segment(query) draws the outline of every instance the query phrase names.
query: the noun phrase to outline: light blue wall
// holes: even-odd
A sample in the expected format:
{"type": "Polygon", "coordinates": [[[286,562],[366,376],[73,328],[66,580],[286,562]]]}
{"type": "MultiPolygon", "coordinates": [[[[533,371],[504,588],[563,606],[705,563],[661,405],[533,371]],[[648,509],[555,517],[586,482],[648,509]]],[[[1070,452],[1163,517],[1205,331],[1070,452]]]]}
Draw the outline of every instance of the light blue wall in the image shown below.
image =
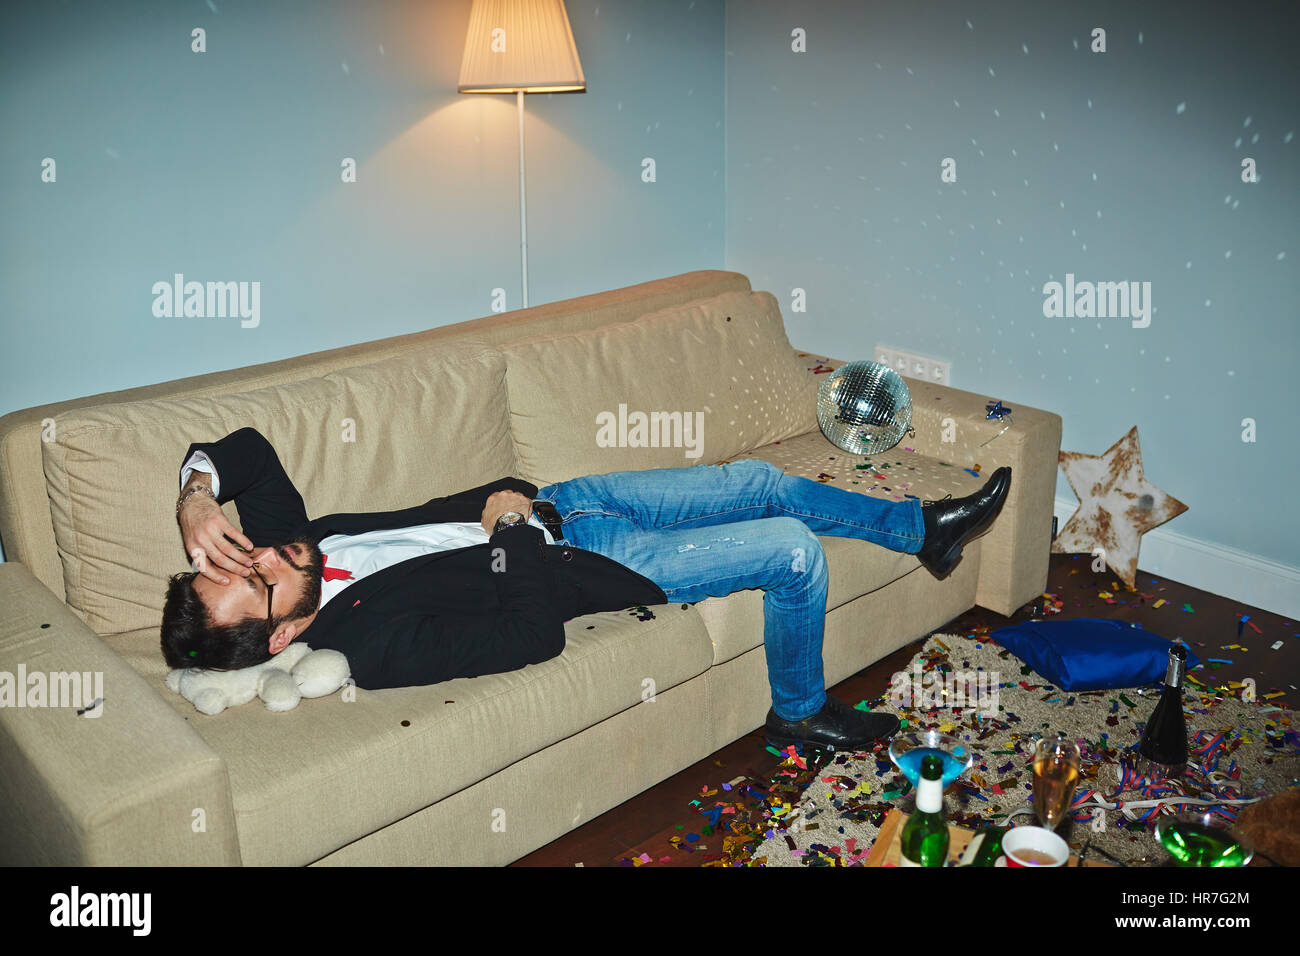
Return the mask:
{"type": "MultiPolygon", "coordinates": [[[[1300,465],[1296,433],[1298,199],[1297,82],[1294,4],[1250,5],[918,2],[793,4],[772,0],[578,0],[567,5],[590,91],[527,98],[530,290],[533,305],[699,268],[732,267],[779,296],[795,344],[845,357],[868,357],[878,341],[954,360],[954,385],[1062,413],[1066,448],[1098,453],[1137,423],[1149,478],[1192,507],[1167,528],[1300,567],[1300,549],[1284,498],[1300,465]],[[1045,319],[1042,284],[1070,271],[1082,279],[1152,281],[1156,312],[1147,330],[1120,320],[1045,319]],[[1259,161],[1260,183],[1242,184],[1239,162],[1247,154],[1259,161]],[[1108,29],[1108,53],[1087,51],[1094,26],[1108,29]],[[942,158],[957,160],[958,182],[939,183],[942,158]],[[1241,443],[1241,419],[1258,420],[1258,442],[1241,443]],[[658,182],[641,182],[642,157],[656,158],[658,182]],[[790,52],[793,28],[807,30],[808,53],[790,52]],[[792,288],[808,290],[808,312],[790,310],[792,288]]],[[[496,286],[519,303],[516,140],[512,98],[454,93],[470,0],[358,2],[121,2],[0,6],[0,276],[3,292],[0,411],[278,358],[486,315],[496,286]],[[261,326],[242,330],[235,319],[154,319],[151,286],[179,271],[191,279],[261,281],[261,326]],[[358,159],[359,183],[339,182],[340,160],[358,159]],[[207,28],[208,53],[189,52],[192,27],[207,28]],[[58,183],[40,182],[40,161],[57,159],[58,183]]]]}
{"type": "MultiPolygon", "coordinates": [[[[0,309],[0,412],[300,354],[471,319],[493,311],[493,289],[505,288],[507,309],[521,307],[517,125],[514,96],[456,93],[471,0],[89,1],[0,5],[0,309]],[[189,280],[261,282],[260,325],[242,329],[239,318],[154,318],[152,286],[180,272],[189,280]],[[340,182],[345,156],[359,164],[356,184],[340,182]],[[207,52],[191,52],[191,30],[205,28],[207,52]],[[56,160],[56,183],[40,181],[44,158],[56,160]]],[[[723,0],[569,0],[568,11],[588,91],[526,97],[529,301],[534,305],[723,264],[723,0]],[[656,160],[656,182],[641,180],[644,157],[656,160]]]]}
{"type": "MultiPolygon", "coordinates": [[[[456,93],[471,0],[103,2],[0,5],[0,279],[4,287],[0,411],[260,362],[469,319],[492,312],[492,289],[505,288],[508,308],[520,307],[518,148],[514,96],[456,93]],[[151,286],[179,272],[193,280],[261,281],[261,324],[244,330],[237,319],[155,319],[151,286]],[[339,181],[344,156],[358,160],[358,183],[339,181]],[[190,52],[193,27],[207,29],[207,53],[190,52]],[[57,160],[57,183],[39,180],[44,157],[57,160]]],[[[723,260],[723,0],[652,2],[570,0],[568,11],[588,85],[587,93],[526,96],[530,304],[534,305],[702,268],[721,268],[723,260]],[[657,182],[641,182],[641,160],[657,160],[657,182]]]]}
{"type": "MultiPolygon", "coordinates": [[[[1300,466],[1297,385],[1300,236],[1300,162],[1297,4],[959,2],[922,0],[793,4],[779,0],[737,0],[726,5],[727,264],[780,298],[792,342],[842,358],[871,358],[878,342],[954,361],[952,384],[991,397],[1055,410],[1064,418],[1063,448],[1100,454],[1136,423],[1148,479],[1191,507],[1167,529],[1299,567],[1300,551],[1292,493],[1300,466]],[[1148,329],[1122,319],[1045,318],[1043,286],[1068,274],[1092,281],[1149,280],[1155,311],[1148,329]],[[1240,163],[1247,155],[1258,161],[1259,183],[1243,184],[1240,163]],[[1090,53],[1092,28],[1106,28],[1108,53],[1090,53]],[[940,183],[940,162],[956,159],[957,182],[940,183]],[[807,313],[790,311],[793,288],[807,290],[807,313]],[[1257,420],[1257,443],[1241,441],[1244,418],[1257,420]],[[793,29],[806,30],[807,53],[791,51],[793,29]]],[[[1073,497],[1063,477],[1057,494],[1073,497]]]]}

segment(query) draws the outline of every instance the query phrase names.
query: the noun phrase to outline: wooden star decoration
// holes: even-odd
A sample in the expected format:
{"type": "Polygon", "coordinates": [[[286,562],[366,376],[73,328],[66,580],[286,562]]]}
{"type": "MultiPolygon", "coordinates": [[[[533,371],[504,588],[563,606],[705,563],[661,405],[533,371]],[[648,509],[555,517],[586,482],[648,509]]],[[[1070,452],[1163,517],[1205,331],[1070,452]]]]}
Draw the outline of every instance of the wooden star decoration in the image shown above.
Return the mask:
{"type": "Polygon", "coordinates": [[[1096,548],[1104,549],[1104,561],[1130,588],[1134,588],[1141,537],[1145,532],[1188,510],[1186,505],[1145,480],[1137,430],[1134,425],[1130,431],[1100,456],[1060,451],[1058,461],[1079,501],[1079,505],[1053,542],[1052,551],[1060,553],[1094,552],[1096,548]]]}

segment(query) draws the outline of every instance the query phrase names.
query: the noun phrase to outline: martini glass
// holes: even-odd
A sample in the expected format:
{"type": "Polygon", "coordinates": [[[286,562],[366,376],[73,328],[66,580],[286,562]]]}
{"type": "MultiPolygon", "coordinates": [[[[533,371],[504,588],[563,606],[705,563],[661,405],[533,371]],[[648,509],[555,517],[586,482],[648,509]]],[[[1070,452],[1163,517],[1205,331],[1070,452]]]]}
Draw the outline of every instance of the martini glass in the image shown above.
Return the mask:
{"type": "Polygon", "coordinates": [[[1247,865],[1253,857],[1254,851],[1248,841],[1233,832],[1228,822],[1210,812],[1203,810],[1191,810],[1160,818],[1155,829],[1156,838],[1173,859],[1173,865],[1187,867],[1239,867],[1247,865]]]}
{"type": "Polygon", "coordinates": [[[973,764],[973,753],[969,744],[955,737],[932,729],[918,732],[897,735],[892,739],[889,749],[890,758],[914,788],[918,788],[922,761],[927,755],[939,756],[942,766],[942,785],[945,789],[973,764]]]}

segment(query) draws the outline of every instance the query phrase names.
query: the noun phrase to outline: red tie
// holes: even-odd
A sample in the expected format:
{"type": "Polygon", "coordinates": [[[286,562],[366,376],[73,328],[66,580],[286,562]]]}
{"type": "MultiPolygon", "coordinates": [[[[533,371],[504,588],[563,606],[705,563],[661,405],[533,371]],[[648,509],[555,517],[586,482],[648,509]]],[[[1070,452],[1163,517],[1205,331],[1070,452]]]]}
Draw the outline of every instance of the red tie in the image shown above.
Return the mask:
{"type": "Polygon", "coordinates": [[[327,566],[328,559],[328,555],[322,553],[322,572],[323,580],[327,581],[338,580],[352,580],[353,576],[351,572],[340,568],[332,568],[327,566]]]}

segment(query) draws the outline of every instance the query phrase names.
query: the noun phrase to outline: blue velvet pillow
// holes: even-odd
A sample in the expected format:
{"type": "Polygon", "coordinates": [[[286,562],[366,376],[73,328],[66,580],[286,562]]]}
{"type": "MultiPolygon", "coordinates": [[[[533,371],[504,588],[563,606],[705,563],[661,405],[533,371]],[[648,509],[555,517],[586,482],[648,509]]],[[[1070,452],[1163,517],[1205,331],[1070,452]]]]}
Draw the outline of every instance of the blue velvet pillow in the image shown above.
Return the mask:
{"type": "MultiPolygon", "coordinates": [[[[1039,674],[1063,690],[1088,690],[1137,687],[1165,678],[1171,643],[1160,636],[1123,622],[1103,619],[1080,618],[1054,621],[1032,621],[991,631],[991,639],[1017,656],[1039,674]]],[[[1202,662],[1189,650],[1187,656],[1188,671],[1202,662]]]]}

